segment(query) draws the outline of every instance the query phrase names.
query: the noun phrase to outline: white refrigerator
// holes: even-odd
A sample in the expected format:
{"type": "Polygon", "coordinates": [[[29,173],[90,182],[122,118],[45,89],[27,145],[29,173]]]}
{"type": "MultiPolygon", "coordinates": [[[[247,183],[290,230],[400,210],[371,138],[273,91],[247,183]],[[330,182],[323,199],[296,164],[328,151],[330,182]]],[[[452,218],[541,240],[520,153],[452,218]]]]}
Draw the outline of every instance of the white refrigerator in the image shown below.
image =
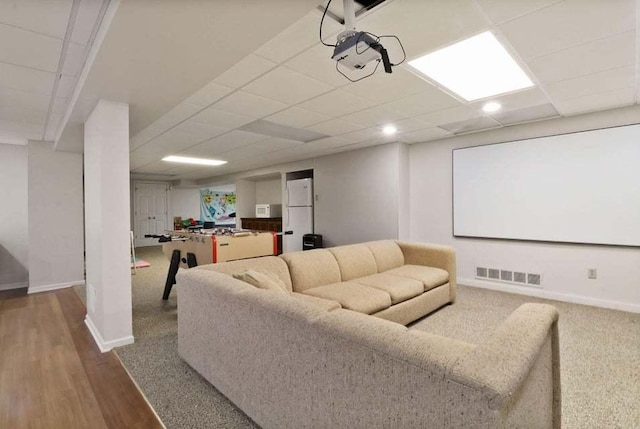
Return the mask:
{"type": "Polygon", "coordinates": [[[313,187],[311,178],[300,179],[287,181],[286,191],[287,201],[287,222],[284,229],[285,233],[284,238],[284,252],[302,251],[303,234],[313,234],[313,187]]]}

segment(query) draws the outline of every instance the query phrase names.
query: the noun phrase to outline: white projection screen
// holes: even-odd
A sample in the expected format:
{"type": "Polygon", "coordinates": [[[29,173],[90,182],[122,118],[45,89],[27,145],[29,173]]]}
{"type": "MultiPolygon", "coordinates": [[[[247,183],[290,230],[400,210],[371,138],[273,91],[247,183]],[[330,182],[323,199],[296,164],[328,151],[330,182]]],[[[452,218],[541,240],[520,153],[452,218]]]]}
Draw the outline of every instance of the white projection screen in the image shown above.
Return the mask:
{"type": "Polygon", "coordinates": [[[589,131],[453,150],[453,235],[457,237],[471,237],[628,246],[640,246],[640,124],[589,131]]]}

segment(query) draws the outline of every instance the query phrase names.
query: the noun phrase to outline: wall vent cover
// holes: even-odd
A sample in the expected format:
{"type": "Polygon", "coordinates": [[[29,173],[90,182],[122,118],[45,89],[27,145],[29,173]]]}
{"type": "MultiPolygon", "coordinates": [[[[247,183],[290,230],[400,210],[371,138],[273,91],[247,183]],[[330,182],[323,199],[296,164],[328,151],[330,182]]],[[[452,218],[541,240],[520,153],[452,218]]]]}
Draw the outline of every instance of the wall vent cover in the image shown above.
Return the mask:
{"type": "Polygon", "coordinates": [[[526,285],[526,273],[520,272],[514,272],[514,277],[513,281],[517,283],[525,283],[526,285]]]}
{"type": "Polygon", "coordinates": [[[476,277],[486,278],[487,276],[487,268],[480,267],[476,267],[476,277]]]}
{"type": "Polygon", "coordinates": [[[532,285],[539,286],[541,283],[541,276],[540,274],[536,274],[528,273],[527,276],[527,284],[532,285]]]}
{"type": "Polygon", "coordinates": [[[488,269],[488,278],[492,279],[496,279],[499,280],[500,278],[500,270],[496,269],[490,269],[492,268],[488,269]]]}
{"type": "Polygon", "coordinates": [[[500,272],[500,276],[501,280],[505,281],[509,281],[509,282],[513,281],[513,272],[511,271],[505,270],[501,270],[500,272]]]}

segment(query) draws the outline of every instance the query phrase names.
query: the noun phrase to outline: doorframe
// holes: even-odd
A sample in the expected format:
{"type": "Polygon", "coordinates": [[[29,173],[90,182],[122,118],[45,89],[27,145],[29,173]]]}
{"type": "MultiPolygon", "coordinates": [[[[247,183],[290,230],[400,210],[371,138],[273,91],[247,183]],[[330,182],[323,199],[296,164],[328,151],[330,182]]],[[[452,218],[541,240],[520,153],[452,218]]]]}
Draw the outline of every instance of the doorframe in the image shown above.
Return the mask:
{"type": "Polygon", "coordinates": [[[164,185],[165,189],[165,193],[166,209],[167,210],[166,217],[165,229],[170,229],[170,204],[169,197],[170,183],[166,182],[158,181],[154,181],[136,180],[131,182],[131,189],[130,193],[131,197],[131,212],[130,219],[134,236],[134,246],[137,235],[136,226],[137,200],[136,189],[136,185],[141,184],[145,184],[164,185]]]}

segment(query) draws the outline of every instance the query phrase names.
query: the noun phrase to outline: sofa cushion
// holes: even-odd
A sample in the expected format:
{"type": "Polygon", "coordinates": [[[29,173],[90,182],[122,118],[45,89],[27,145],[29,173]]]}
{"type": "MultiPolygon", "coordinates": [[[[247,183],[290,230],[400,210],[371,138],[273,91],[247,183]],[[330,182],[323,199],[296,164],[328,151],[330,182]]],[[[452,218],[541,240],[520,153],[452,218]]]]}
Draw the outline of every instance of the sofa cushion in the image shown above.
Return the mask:
{"type": "Polygon", "coordinates": [[[371,314],[390,307],[391,303],[391,299],[389,293],[354,282],[342,282],[317,287],[305,290],[304,293],[313,296],[339,302],[343,308],[367,314],[371,314]]]}
{"type": "Polygon", "coordinates": [[[404,256],[402,251],[396,242],[391,240],[381,240],[372,242],[364,243],[372,253],[375,259],[378,268],[377,272],[381,273],[404,265],[404,256]]]}
{"type": "Polygon", "coordinates": [[[308,289],[341,281],[340,269],[336,260],[332,253],[325,249],[313,249],[315,250],[286,253],[280,256],[288,265],[291,278],[293,292],[302,292],[308,289]]]}
{"type": "Polygon", "coordinates": [[[378,272],[376,261],[372,253],[367,246],[360,244],[341,246],[328,249],[334,256],[339,265],[342,281],[347,281],[374,274],[378,272]]]}
{"type": "Polygon", "coordinates": [[[283,282],[286,286],[287,291],[292,291],[292,285],[291,278],[287,264],[281,258],[274,256],[261,257],[232,261],[222,263],[201,265],[192,269],[215,271],[231,276],[242,271],[251,269],[268,275],[283,282]]]}
{"type": "Polygon", "coordinates": [[[289,293],[285,284],[281,280],[260,272],[253,270],[246,270],[241,272],[233,274],[233,277],[250,284],[258,288],[283,293],[289,293]]]}
{"type": "Polygon", "coordinates": [[[438,286],[445,284],[449,279],[449,273],[443,269],[425,266],[413,265],[402,265],[404,266],[387,271],[388,274],[393,274],[398,276],[405,277],[421,281],[424,285],[424,292],[438,286]]]}
{"type": "Polygon", "coordinates": [[[310,304],[316,306],[318,306],[328,311],[332,311],[338,309],[342,307],[339,302],[301,293],[293,292],[290,296],[296,299],[310,304]]]}
{"type": "Polygon", "coordinates": [[[353,280],[354,282],[385,291],[390,295],[392,304],[396,304],[424,293],[424,285],[421,281],[407,277],[400,276],[387,273],[381,273],[353,280]]]}

